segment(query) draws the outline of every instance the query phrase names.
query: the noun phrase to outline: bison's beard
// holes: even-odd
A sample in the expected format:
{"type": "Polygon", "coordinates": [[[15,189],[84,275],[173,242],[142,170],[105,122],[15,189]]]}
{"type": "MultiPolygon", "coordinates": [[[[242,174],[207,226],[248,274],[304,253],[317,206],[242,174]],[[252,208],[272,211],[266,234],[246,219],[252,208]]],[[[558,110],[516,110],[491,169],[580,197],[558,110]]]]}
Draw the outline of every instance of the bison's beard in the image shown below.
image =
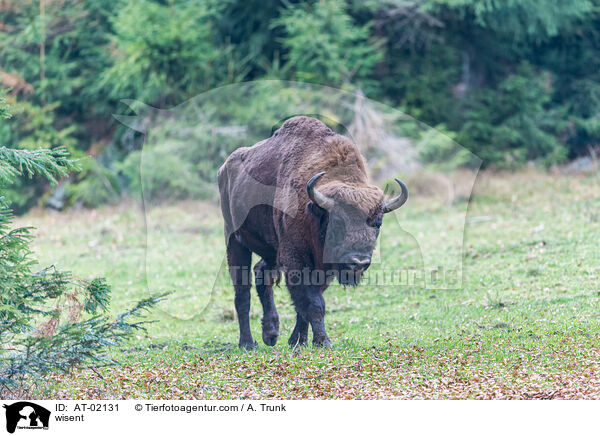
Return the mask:
{"type": "Polygon", "coordinates": [[[350,269],[344,268],[346,269],[339,269],[337,277],[339,283],[344,286],[357,286],[360,282],[362,278],[364,270],[357,272],[350,269]]]}

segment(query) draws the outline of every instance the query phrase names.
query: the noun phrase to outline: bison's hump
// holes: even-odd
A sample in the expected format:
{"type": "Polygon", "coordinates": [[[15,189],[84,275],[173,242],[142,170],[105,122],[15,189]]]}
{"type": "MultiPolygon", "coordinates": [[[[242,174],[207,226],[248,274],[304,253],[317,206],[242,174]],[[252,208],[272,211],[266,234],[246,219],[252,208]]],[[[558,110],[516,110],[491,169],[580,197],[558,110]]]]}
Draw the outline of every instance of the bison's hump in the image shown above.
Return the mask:
{"type": "Polygon", "coordinates": [[[315,118],[304,116],[296,116],[286,120],[276,132],[274,135],[281,135],[281,134],[305,137],[312,136],[330,136],[336,133],[328,127],[321,121],[315,118]]]}

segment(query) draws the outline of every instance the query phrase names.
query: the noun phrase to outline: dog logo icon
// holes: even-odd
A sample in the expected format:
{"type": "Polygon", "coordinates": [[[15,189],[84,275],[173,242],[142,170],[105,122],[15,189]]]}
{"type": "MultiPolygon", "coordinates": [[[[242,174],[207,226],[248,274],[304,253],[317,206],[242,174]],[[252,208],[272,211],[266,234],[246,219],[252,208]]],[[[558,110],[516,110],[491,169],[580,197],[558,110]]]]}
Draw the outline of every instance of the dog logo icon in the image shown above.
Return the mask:
{"type": "Polygon", "coordinates": [[[43,407],[31,402],[22,401],[3,406],[6,410],[6,428],[9,433],[14,433],[17,428],[22,429],[48,429],[50,416],[51,412],[43,407]]]}

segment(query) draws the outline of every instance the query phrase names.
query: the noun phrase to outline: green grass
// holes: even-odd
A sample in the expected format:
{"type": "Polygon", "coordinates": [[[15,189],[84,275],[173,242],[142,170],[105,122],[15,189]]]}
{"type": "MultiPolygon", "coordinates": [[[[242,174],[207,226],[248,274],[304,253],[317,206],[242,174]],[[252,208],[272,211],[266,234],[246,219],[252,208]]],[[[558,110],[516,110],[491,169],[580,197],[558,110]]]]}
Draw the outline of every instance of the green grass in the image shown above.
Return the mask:
{"type": "MultiPolygon", "coordinates": [[[[218,209],[213,205],[191,202],[152,209],[147,220],[150,250],[146,250],[146,222],[140,205],[128,204],[96,210],[74,210],[61,214],[37,211],[18,221],[38,227],[35,247],[42,265],[55,264],[81,277],[107,276],[113,288],[112,310],[116,313],[150,292],[175,291],[151,316],[157,322],[149,326],[147,335],[112,353],[124,365],[95,372],[86,370],[51,377],[56,383],[52,398],[537,398],[600,398],[600,284],[600,202],[598,176],[559,176],[532,172],[515,174],[480,174],[468,211],[468,218],[486,216],[486,220],[474,220],[465,227],[462,289],[428,289],[419,285],[393,287],[361,286],[357,288],[330,287],[325,294],[327,305],[326,325],[334,346],[327,350],[305,347],[291,351],[286,342],[294,323],[294,311],[284,285],[275,290],[281,322],[281,336],[275,348],[265,347],[260,338],[261,305],[253,291],[251,327],[260,348],[250,353],[236,349],[238,331],[233,308],[233,291],[223,271],[224,245],[218,209]]],[[[434,209],[415,192],[411,207],[397,213],[399,226],[411,233],[397,231],[397,223],[388,216],[382,233],[381,252],[386,268],[419,268],[424,250],[444,260],[453,255],[440,240],[446,232],[455,231],[464,204],[434,209]],[[419,235],[420,250],[410,235],[419,235]]]]}

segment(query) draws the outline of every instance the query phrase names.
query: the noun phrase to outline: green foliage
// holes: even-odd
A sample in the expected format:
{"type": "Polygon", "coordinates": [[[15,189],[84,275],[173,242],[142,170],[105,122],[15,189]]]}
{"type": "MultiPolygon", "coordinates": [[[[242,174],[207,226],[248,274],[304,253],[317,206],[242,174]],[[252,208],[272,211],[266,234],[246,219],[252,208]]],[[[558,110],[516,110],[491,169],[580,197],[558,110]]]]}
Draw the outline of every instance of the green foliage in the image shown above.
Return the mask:
{"type": "Polygon", "coordinates": [[[487,161],[501,165],[518,166],[524,162],[536,159],[547,165],[565,160],[567,150],[558,140],[556,136],[562,127],[560,114],[552,113],[548,107],[552,93],[552,76],[536,71],[529,65],[523,63],[516,73],[508,77],[498,85],[498,89],[481,91],[475,99],[472,109],[465,113],[465,122],[458,136],[458,142],[472,149],[476,149],[480,157],[487,161]]]}
{"type": "Polygon", "coordinates": [[[383,56],[378,48],[380,44],[372,39],[369,34],[369,25],[357,25],[347,13],[345,3],[340,0],[318,1],[314,4],[304,3],[297,5],[287,4],[280,17],[273,24],[283,26],[286,35],[282,39],[282,45],[287,51],[288,62],[298,80],[316,82],[336,86],[340,86],[346,83],[360,83],[370,74],[373,67],[383,56]]]}
{"type": "Polygon", "coordinates": [[[48,104],[44,106],[38,106],[27,101],[23,101],[19,102],[11,100],[12,107],[11,111],[14,117],[11,123],[4,123],[0,129],[0,143],[7,144],[14,144],[18,143],[21,148],[36,149],[41,147],[56,146],[61,145],[69,150],[75,151],[77,142],[73,135],[77,127],[73,125],[57,128],[56,123],[57,110],[60,105],[58,103],[48,104]]]}
{"type": "Polygon", "coordinates": [[[71,183],[66,184],[65,191],[70,205],[77,203],[83,206],[92,208],[104,204],[114,203],[120,198],[121,190],[121,185],[115,172],[109,169],[96,160],[90,157],[80,160],[80,171],[72,177],[71,183]]]}
{"type": "Polygon", "coordinates": [[[529,161],[550,165],[590,152],[600,142],[593,125],[600,108],[596,102],[594,90],[598,83],[598,51],[600,40],[597,30],[598,10],[587,0],[571,2],[553,1],[542,4],[526,0],[513,0],[505,2],[432,0],[418,3],[405,2],[371,6],[381,18],[378,22],[382,33],[388,35],[387,54],[382,71],[383,89],[380,96],[402,106],[408,113],[431,125],[442,125],[455,135],[456,141],[484,160],[484,166],[518,167],[529,161]]]}
{"type": "Polygon", "coordinates": [[[3,70],[19,80],[20,85],[14,88],[15,94],[19,94],[33,105],[42,107],[50,103],[60,103],[57,113],[61,120],[57,124],[76,126],[80,149],[85,149],[98,134],[86,128],[84,124],[92,122],[99,113],[106,121],[106,111],[112,107],[112,102],[94,86],[100,72],[110,64],[109,37],[112,32],[111,18],[122,8],[123,0],[62,0],[58,2],[45,1],[44,14],[40,9],[40,2],[36,0],[26,0],[3,4],[0,16],[3,26],[0,36],[0,64],[3,70]]]}
{"type": "Polygon", "coordinates": [[[177,0],[170,0],[166,2],[154,1],[129,0],[114,19],[115,34],[113,38],[115,49],[113,54],[114,64],[102,74],[101,84],[113,98],[135,98],[151,104],[176,104],[186,97],[218,85],[225,74],[227,48],[214,45],[212,40],[211,11],[205,2],[200,3],[177,0]]]}
{"type": "MultiPolygon", "coordinates": [[[[417,146],[421,159],[429,164],[441,170],[451,170],[460,167],[464,167],[472,165],[477,163],[472,162],[473,156],[468,150],[456,142],[455,134],[447,130],[444,125],[438,125],[435,130],[429,130],[421,134],[417,146]]],[[[390,184],[395,188],[395,182],[390,184]]]]}
{"type": "MultiPolygon", "coordinates": [[[[0,125],[0,144],[30,149],[63,146],[73,155],[78,157],[106,131],[106,127],[90,128],[92,124],[96,125],[96,113],[105,115],[111,105],[105,96],[90,93],[100,70],[106,67],[109,57],[106,51],[108,23],[107,18],[119,5],[120,1],[94,0],[66,0],[58,2],[45,1],[44,14],[40,9],[40,1],[27,0],[4,4],[0,13],[0,21],[4,24],[0,36],[0,76],[4,75],[1,87],[12,87],[10,100],[15,116],[15,122],[0,125]],[[89,104],[91,97],[95,104],[89,104]]],[[[17,213],[23,213],[36,203],[48,190],[47,181],[41,176],[25,182],[21,178],[5,190],[5,196],[17,213]]]]}
{"type": "Polygon", "coordinates": [[[70,171],[77,169],[76,163],[68,159],[68,153],[65,148],[30,150],[19,150],[0,147],[0,183],[4,184],[12,182],[16,176],[25,175],[31,178],[35,175],[40,175],[48,179],[53,183],[56,183],[56,177],[65,176],[70,171]]]}
{"type": "MultiPolygon", "coordinates": [[[[208,2],[213,9],[214,36],[217,45],[230,46],[238,64],[237,69],[241,69],[241,73],[249,79],[263,78],[263,73],[267,72],[271,63],[278,60],[281,50],[280,38],[282,34],[281,26],[272,26],[273,21],[281,15],[281,9],[284,4],[284,0],[247,0],[242,2],[237,0],[209,0],[208,2]]],[[[234,82],[229,77],[227,82],[234,82]]]]}
{"type": "MultiPolygon", "coordinates": [[[[52,149],[62,147],[62,153],[67,149],[70,154],[80,157],[83,153],[76,151],[76,140],[73,135],[75,129],[74,125],[62,128],[56,128],[56,115],[59,104],[49,104],[43,107],[39,106],[27,101],[16,102],[13,96],[8,100],[11,104],[11,112],[14,116],[10,123],[0,123],[0,144],[8,144],[12,147],[33,150],[43,147],[52,149]]],[[[26,212],[48,189],[48,174],[33,175],[27,173],[28,179],[16,178],[4,191],[4,197],[16,213],[26,212]]]]}
{"type": "Polygon", "coordinates": [[[547,0],[542,3],[535,0],[507,0],[503,1],[485,0],[435,0],[428,2],[428,7],[436,8],[443,7],[455,10],[464,15],[472,15],[476,24],[502,34],[510,35],[514,39],[530,39],[538,41],[555,36],[562,32],[569,30],[582,18],[594,10],[594,1],[586,0],[567,1],[561,0],[547,0]]]}
{"type": "Polygon", "coordinates": [[[140,152],[131,153],[126,159],[122,166],[122,170],[131,181],[131,188],[137,193],[143,193],[146,198],[155,201],[175,200],[189,198],[207,198],[201,188],[203,184],[210,185],[202,180],[199,173],[191,162],[186,160],[175,150],[162,147],[161,148],[144,150],[143,156],[140,152]],[[140,164],[143,159],[143,173],[140,173],[140,164]],[[176,170],[177,177],[172,176],[176,170]]]}
{"type": "Polygon", "coordinates": [[[9,105],[6,103],[6,99],[4,97],[0,96],[0,120],[10,119],[12,116],[9,109],[9,105]]]}

